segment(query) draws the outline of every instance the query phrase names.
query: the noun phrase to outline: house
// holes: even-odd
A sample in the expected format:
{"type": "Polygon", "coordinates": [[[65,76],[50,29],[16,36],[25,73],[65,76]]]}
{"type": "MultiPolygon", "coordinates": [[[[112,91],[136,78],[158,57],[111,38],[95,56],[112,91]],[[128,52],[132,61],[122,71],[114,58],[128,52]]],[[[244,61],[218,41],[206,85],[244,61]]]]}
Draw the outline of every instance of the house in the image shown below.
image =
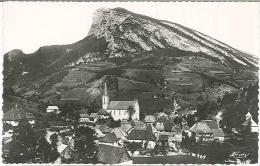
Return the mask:
{"type": "Polygon", "coordinates": [[[149,123],[150,124],[151,123],[152,124],[156,122],[156,118],[152,115],[146,115],[144,119],[144,121],[148,124],[149,123]]]}
{"type": "Polygon", "coordinates": [[[34,123],[35,125],[35,122],[36,118],[30,113],[20,108],[16,105],[14,109],[13,107],[12,109],[8,111],[3,113],[3,123],[10,124],[13,126],[18,126],[18,125],[20,121],[20,120],[24,119],[28,120],[29,123],[33,125],[34,123]]]}
{"type": "Polygon", "coordinates": [[[140,110],[138,100],[130,101],[110,101],[107,91],[107,86],[105,82],[104,93],[102,97],[102,109],[106,110],[112,117],[115,120],[127,120],[131,117],[133,119],[139,119],[139,114],[140,110]]]}
{"type": "Polygon", "coordinates": [[[123,147],[114,146],[102,144],[100,144],[98,145],[97,160],[100,162],[104,164],[116,164],[126,162],[131,160],[131,158],[129,154],[125,148],[123,147]]]}
{"type": "Polygon", "coordinates": [[[94,119],[94,123],[95,122],[99,119],[99,117],[98,113],[92,113],[91,112],[90,117],[94,119]]]}
{"type": "Polygon", "coordinates": [[[52,113],[52,112],[57,114],[60,113],[58,106],[48,106],[46,109],[47,114],[48,113],[52,113]]]}
{"type": "Polygon", "coordinates": [[[191,109],[187,107],[183,109],[179,111],[178,110],[178,114],[182,117],[187,117],[189,115],[193,115],[198,111],[195,109],[191,109]]]}
{"type": "Polygon", "coordinates": [[[95,131],[95,136],[98,138],[104,137],[106,135],[102,133],[99,129],[95,127],[94,129],[95,131]]]}
{"type": "Polygon", "coordinates": [[[250,132],[254,133],[258,133],[258,125],[252,118],[252,116],[249,111],[246,115],[246,121],[242,124],[244,127],[244,129],[247,129],[249,126],[250,132]]]}
{"type": "Polygon", "coordinates": [[[170,140],[174,142],[182,142],[182,128],[179,126],[176,125],[172,126],[172,128],[170,140]]]}
{"type": "Polygon", "coordinates": [[[147,146],[148,149],[153,149],[155,145],[156,139],[156,138],[153,132],[150,130],[144,129],[146,130],[140,129],[134,129],[129,133],[130,134],[126,137],[129,142],[142,142],[143,144],[143,148],[146,142],[147,146]]]}
{"type": "Polygon", "coordinates": [[[100,109],[97,114],[98,114],[100,119],[108,119],[110,116],[108,112],[103,109],[100,109]]]}
{"type": "Polygon", "coordinates": [[[136,142],[145,141],[155,141],[156,139],[154,135],[151,131],[147,130],[143,130],[133,129],[129,134],[127,137],[127,140],[130,141],[138,141],[136,142]]]}
{"type": "Polygon", "coordinates": [[[87,114],[80,114],[79,122],[83,123],[87,122],[91,122],[95,123],[95,119],[92,117],[91,117],[87,114]]]}
{"type": "Polygon", "coordinates": [[[172,130],[173,123],[167,118],[165,116],[161,116],[163,117],[158,118],[155,123],[155,126],[156,130],[160,131],[171,132],[172,130]]]}
{"type": "Polygon", "coordinates": [[[195,133],[196,142],[206,142],[216,140],[220,141],[224,141],[224,137],[225,137],[223,130],[218,126],[217,122],[216,122],[212,120],[203,120],[201,121],[196,123],[191,127],[189,131],[195,133]]]}
{"type": "Polygon", "coordinates": [[[61,160],[66,160],[64,161],[72,160],[73,158],[73,154],[74,152],[70,146],[71,145],[61,144],[57,146],[57,149],[60,155],[61,160]]]}
{"type": "Polygon", "coordinates": [[[160,134],[157,139],[157,143],[158,147],[168,147],[169,145],[168,140],[169,142],[169,135],[160,134]]]}

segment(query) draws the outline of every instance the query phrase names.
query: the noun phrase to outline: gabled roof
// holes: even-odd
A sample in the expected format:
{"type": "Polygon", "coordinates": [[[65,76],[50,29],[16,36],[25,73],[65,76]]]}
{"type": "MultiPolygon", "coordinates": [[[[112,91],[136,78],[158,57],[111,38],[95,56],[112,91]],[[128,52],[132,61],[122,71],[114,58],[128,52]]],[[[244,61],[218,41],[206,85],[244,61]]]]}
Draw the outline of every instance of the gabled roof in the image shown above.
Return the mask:
{"type": "Polygon", "coordinates": [[[69,148],[69,145],[66,145],[61,143],[61,145],[60,143],[57,147],[57,151],[59,152],[60,155],[68,146],[69,148]]]}
{"type": "Polygon", "coordinates": [[[144,119],[145,122],[148,123],[153,123],[157,120],[156,119],[153,115],[146,115],[144,119]]]}
{"type": "Polygon", "coordinates": [[[159,117],[156,121],[157,122],[170,122],[170,121],[167,117],[163,116],[159,117]]]}
{"type": "Polygon", "coordinates": [[[54,109],[59,109],[58,106],[48,106],[47,109],[56,110],[54,109]]]}
{"type": "Polygon", "coordinates": [[[151,131],[145,130],[143,130],[133,129],[129,134],[127,137],[128,140],[142,140],[155,141],[155,139],[156,139],[154,135],[151,131]]]}
{"type": "Polygon", "coordinates": [[[257,123],[251,118],[249,118],[241,125],[245,126],[258,127],[257,123]]]}
{"type": "Polygon", "coordinates": [[[161,140],[167,141],[166,140],[168,141],[169,137],[169,135],[164,135],[160,134],[158,138],[158,141],[161,140]]]}
{"type": "Polygon", "coordinates": [[[190,128],[190,132],[191,131],[198,133],[212,133],[212,130],[215,129],[219,129],[217,122],[216,122],[212,120],[203,120],[201,121],[196,123],[190,128]]]}
{"type": "Polygon", "coordinates": [[[178,114],[182,116],[187,115],[191,113],[191,111],[187,106],[186,108],[179,111],[178,110],[178,114]]]}
{"type": "Polygon", "coordinates": [[[146,129],[146,124],[142,121],[137,120],[133,120],[129,122],[135,129],[146,129]]]}
{"type": "Polygon", "coordinates": [[[212,129],[213,135],[215,137],[224,137],[225,135],[222,129],[212,129]]]}
{"type": "Polygon", "coordinates": [[[8,111],[3,114],[3,120],[6,121],[18,121],[24,118],[29,119],[35,119],[35,117],[30,113],[20,109],[14,108],[8,111]]]}
{"type": "Polygon", "coordinates": [[[156,121],[155,126],[157,130],[161,130],[171,132],[169,131],[173,131],[172,130],[173,123],[167,118],[163,116],[161,117],[156,121]],[[161,123],[162,125],[162,126],[157,124],[161,123]]]}
{"type": "Polygon", "coordinates": [[[123,131],[127,133],[133,128],[131,124],[127,123],[123,123],[120,127],[123,131]]]}
{"type": "Polygon", "coordinates": [[[246,117],[252,117],[251,113],[249,111],[246,115],[246,117]]]}
{"type": "Polygon", "coordinates": [[[116,137],[120,139],[125,140],[127,135],[125,131],[120,128],[116,127],[118,128],[114,128],[112,131],[116,136],[116,137]]]}
{"type": "Polygon", "coordinates": [[[91,117],[87,114],[80,114],[80,118],[88,118],[91,117]]]}
{"type": "Polygon", "coordinates": [[[99,117],[98,113],[92,113],[91,112],[90,117],[92,117],[96,119],[99,117]]]}
{"type": "Polygon", "coordinates": [[[103,133],[110,133],[112,130],[112,128],[111,128],[106,125],[102,125],[104,124],[100,125],[97,125],[96,128],[97,128],[103,133]]]}
{"type": "Polygon", "coordinates": [[[136,101],[111,101],[108,106],[107,110],[127,110],[130,106],[134,106],[134,105],[136,101]]]}
{"type": "Polygon", "coordinates": [[[116,137],[115,133],[110,133],[108,134],[100,139],[99,138],[99,142],[112,143],[113,143],[119,140],[120,139],[116,137]]]}
{"type": "Polygon", "coordinates": [[[98,115],[103,115],[108,116],[110,114],[108,112],[103,109],[101,109],[98,111],[98,115]]]}
{"type": "Polygon", "coordinates": [[[126,150],[125,148],[121,147],[107,145],[101,144],[98,145],[98,150],[97,155],[98,161],[107,164],[114,164],[121,163],[125,161],[129,161],[130,160],[130,156],[126,150]]]}

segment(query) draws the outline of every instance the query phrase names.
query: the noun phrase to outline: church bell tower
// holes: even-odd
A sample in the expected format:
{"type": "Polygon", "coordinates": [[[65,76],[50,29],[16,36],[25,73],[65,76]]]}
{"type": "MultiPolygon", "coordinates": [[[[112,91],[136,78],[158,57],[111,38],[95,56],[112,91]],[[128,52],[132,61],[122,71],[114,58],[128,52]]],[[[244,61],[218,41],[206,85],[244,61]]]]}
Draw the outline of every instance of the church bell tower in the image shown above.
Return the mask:
{"type": "Polygon", "coordinates": [[[107,91],[107,85],[105,81],[103,96],[102,94],[102,109],[106,110],[109,104],[109,97],[107,91]]]}

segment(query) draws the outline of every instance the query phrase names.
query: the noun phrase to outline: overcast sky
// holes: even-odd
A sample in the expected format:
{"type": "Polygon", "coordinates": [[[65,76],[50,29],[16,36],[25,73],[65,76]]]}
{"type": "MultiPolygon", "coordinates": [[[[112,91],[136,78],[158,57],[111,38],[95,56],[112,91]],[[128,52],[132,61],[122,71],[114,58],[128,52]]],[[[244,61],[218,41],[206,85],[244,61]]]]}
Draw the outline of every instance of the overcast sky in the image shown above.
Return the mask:
{"type": "Polygon", "coordinates": [[[96,9],[104,7],[112,8],[117,7],[122,7],[133,12],[142,14],[159,19],[167,20],[178,23],[201,32],[217,39],[236,48],[259,56],[260,30],[260,3],[236,2],[224,2],[220,3],[190,2],[123,2],[80,2],[78,3],[72,2],[4,2],[4,53],[14,49],[20,49],[27,53],[35,52],[40,46],[59,44],[69,44],[86,37],[92,22],[93,13],[96,9]]]}

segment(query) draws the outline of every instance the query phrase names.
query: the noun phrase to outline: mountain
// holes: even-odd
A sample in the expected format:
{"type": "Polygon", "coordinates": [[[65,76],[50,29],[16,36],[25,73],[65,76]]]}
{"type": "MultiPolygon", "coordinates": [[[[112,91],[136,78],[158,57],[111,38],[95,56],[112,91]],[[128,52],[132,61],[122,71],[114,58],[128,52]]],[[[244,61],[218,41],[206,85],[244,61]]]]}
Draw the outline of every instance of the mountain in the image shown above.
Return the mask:
{"type": "MultiPolygon", "coordinates": [[[[14,50],[4,54],[4,100],[8,102],[8,96],[13,95],[33,101],[39,104],[56,102],[62,98],[78,98],[82,106],[94,101],[99,103],[104,80],[111,82],[111,95],[115,98],[125,99],[138,97],[145,105],[151,105],[156,102],[158,107],[167,100],[175,100],[183,106],[194,106],[206,100],[215,101],[226,93],[231,93],[258,81],[258,58],[227,45],[204,34],[173,22],[165,21],[134,13],[121,8],[107,9],[99,9],[94,13],[93,22],[87,37],[75,43],[68,45],[43,46],[31,54],[25,54],[20,50],[14,50]]],[[[153,112],[158,108],[155,106],[153,112]]]]}

